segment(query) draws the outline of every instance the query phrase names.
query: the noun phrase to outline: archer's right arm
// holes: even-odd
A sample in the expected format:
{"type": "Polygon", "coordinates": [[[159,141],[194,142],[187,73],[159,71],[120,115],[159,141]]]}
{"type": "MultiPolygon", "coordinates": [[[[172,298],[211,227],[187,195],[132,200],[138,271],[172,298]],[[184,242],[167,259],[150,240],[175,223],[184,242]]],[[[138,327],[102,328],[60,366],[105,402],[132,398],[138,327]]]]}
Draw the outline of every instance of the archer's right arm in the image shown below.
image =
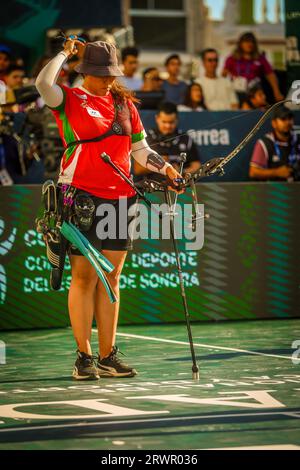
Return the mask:
{"type": "Polygon", "coordinates": [[[37,89],[44,101],[46,105],[52,108],[58,107],[63,101],[63,92],[60,86],[57,85],[56,82],[60,72],[63,66],[69,57],[77,53],[76,43],[81,43],[75,39],[75,40],[68,39],[65,43],[64,50],[59,52],[52,60],[46,64],[37,76],[35,84],[37,89]]]}

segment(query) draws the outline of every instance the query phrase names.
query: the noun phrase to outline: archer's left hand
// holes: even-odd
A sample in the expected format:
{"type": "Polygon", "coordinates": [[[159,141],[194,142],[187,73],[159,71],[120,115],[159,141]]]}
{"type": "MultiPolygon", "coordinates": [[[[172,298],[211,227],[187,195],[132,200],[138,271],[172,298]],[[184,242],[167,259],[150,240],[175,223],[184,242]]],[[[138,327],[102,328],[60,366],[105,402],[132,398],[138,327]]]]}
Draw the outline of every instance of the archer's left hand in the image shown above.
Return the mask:
{"type": "Polygon", "coordinates": [[[176,189],[176,186],[179,186],[179,183],[175,181],[177,178],[183,178],[181,174],[174,168],[171,166],[167,168],[166,173],[167,179],[171,180],[172,184],[172,186],[168,186],[168,189],[173,191],[177,193],[177,194],[181,194],[184,193],[184,189],[178,190],[180,189],[176,189]]]}

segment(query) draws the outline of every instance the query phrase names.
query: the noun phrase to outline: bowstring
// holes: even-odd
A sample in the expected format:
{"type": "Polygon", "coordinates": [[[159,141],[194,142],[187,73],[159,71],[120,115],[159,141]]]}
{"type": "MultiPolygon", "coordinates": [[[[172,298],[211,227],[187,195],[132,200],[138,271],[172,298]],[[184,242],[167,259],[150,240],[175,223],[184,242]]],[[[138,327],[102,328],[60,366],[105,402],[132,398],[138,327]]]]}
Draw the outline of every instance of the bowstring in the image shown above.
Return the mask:
{"type": "MultiPolygon", "coordinates": [[[[201,130],[205,130],[217,125],[218,125],[243,117],[249,116],[252,114],[259,112],[259,110],[255,110],[247,111],[245,109],[245,111],[229,118],[219,121],[214,122],[201,128],[201,130]]],[[[159,141],[148,146],[151,148],[151,149],[164,143],[167,142],[177,139],[178,137],[185,136],[190,136],[191,131],[188,131],[184,133],[179,133],[173,136],[159,141]]],[[[280,102],[278,102],[269,107],[262,116],[261,119],[264,117],[264,114],[269,113],[273,107],[275,107],[286,102],[291,102],[291,100],[284,100],[280,102]]],[[[147,148],[147,146],[143,146],[139,148],[131,151],[131,155],[132,154],[143,149],[147,148]]]]}

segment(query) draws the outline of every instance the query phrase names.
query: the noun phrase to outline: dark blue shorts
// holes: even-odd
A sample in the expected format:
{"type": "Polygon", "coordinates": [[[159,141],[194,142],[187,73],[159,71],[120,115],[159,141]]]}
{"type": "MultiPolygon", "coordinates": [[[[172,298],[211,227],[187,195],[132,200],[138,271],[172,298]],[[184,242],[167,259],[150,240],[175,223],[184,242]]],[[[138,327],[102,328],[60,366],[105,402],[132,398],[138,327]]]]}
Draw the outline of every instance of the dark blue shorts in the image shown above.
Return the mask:
{"type": "MultiPolygon", "coordinates": [[[[128,233],[128,226],[134,220],[134,215],[128,215],[128,209],[138,200],[136,195],[130,198],[127,198],[127,211],[124,212],[124,206],[120,205],[119,199],[105,199],[90,195],[95,205],[95,216],[91,228],[87,231],[82,231],[83,234],[98,251],[104,250],[119,251],[127,251],[133,249],[133,242],[128,233]],[[114,235],[112,238],[104,237],[98,225],[100,221],[107,217],[107,211],[102,215],[96,215],[98,207],[104,204],[108,204],[113,206],[116,214],[115,221],[113,222],[114,226],[114,235]],[[122,232],[127,232],[125,233],[120,234],[120,211],[123,210],[122,217],[122,232]]],[[[84,256],[76,247],[71,246],[69,250],[69,254],[84,256]]],[[[106,232],[109,227],[107,225],[104,231],[106,232]]],[[[103,211],[106,208],[102,206],[103,211]]],[[[135,215],[135,210],[133,210],[133,211],[135,215]]]]}

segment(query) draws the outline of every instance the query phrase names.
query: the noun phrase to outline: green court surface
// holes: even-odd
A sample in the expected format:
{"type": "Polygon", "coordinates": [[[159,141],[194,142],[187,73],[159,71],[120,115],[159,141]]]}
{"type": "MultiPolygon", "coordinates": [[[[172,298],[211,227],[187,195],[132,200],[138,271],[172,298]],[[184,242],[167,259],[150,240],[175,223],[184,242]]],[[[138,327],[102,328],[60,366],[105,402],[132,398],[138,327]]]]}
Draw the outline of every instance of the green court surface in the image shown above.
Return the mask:
{"type": "MultiPolygon", "coordinates": [[[[77,383],[70,378],[75,356],[75,349],[71,328],[0,333],[0,340],[6,343],[6,365],[0,365],[0,449],[96,449],[101,450],[156,449],[183,449],[257,448],[300,449],[300,362],[299,358],[300,338],[300,320],[250,321],[211,324],[193,324],[193,333],[200,370],[200,381],[192,381],[190,352],[184,324],[169,325],[125,326],[119,329],[118,346],[126,355],[126,361],[137,368],[139,376],[128,379],[101,379],[95,382],[77,383]]],[[[96,334],[93,333],[93,343],[97,352],[96,334]]]]}

